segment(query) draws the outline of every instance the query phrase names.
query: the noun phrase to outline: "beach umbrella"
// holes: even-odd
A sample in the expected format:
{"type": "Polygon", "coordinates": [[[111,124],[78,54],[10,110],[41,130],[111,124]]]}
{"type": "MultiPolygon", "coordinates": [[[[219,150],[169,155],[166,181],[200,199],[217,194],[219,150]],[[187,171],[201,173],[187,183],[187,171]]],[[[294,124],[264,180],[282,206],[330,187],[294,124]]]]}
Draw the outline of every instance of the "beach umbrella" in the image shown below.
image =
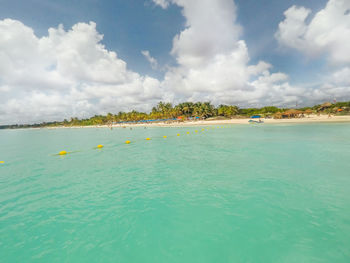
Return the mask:
{"type": "Polygon", "coordinates": [[[261,118],[261,116],[259,115],[255,115],[251,116],[252,119],[261,118]]]}

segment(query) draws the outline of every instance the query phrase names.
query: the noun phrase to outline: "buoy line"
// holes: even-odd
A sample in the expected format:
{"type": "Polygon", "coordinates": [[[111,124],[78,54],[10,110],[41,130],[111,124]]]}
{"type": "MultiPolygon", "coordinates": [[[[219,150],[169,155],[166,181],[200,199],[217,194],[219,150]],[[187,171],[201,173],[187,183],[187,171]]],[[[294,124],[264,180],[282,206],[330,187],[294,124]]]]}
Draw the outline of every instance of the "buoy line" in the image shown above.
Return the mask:
{"type": "MultiPolygon", "coordinates": [[[[167,136],[165,135],[160,137],[158,136],[150,138],[150,137],[145,138],[146,141],[150,141],[153,139],[151,138],[158,139],[162,139],[160,138],[166,139],[172,137],[179,137],[182,135],[179,133],[175,134],[177,135],[171,136],[167,136]]],[[[58,153],[59,154],[53,154],[56,156],[65,156],[69,154],[75,153],[81,151],[75,151],[71,152],[63,150],[58,153]]],[[[206,128],[202,128],[201,131],[202,133],[206,131],[207,130],[215,129],[216,127],[208,127],[206,128]]],[[[133,141],[129,140],[126,140],[124,144],[131,144],[132,142],[134,143],[140,141],[138,140],[133,141]]],[[[99,144],[93,149],[103,149],[105,146],[101,144],[99,144]]],[[[196,134],[199,134],[198,130],[196,130],[192,133],[196,134]]],[[[186,135],[190,135],[191,134],[189,130],[188,132],[187,130],[186,135]]],[[[5,163],[4,161],[0,161],[0,164],[4,164],[5,163]]],[[[121,143],[120,144],[116,144],[113,146],[122,145],[121,143]]],[[[218,128],[224,128],[224,126],[220,127],[217,127],[218,128]]]]}

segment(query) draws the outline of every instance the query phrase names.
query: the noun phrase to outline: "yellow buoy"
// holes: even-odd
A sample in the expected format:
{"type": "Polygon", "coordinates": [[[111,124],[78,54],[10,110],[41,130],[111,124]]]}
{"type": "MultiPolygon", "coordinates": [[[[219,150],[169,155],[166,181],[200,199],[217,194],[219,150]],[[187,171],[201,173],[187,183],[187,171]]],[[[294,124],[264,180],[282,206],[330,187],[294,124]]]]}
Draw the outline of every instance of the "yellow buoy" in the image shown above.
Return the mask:
{"type": "Polygon", "coordinates": [[[163,136],[163,138],[167,138],[167,136],[163,136]]]}
{"type": "Polygon", "coordinates": [[[190,134],[190,132],[187,132],[187,134],[190,134]]]}
{"type": "Polygon", "coordinates": [[[4,164],[5,162],[4,161],[0,161],[0,164],[4,164]]]}
{"type": "Polygon", "coordinates": [[[96,147],[100,149],[104,147],[103,145],[99,145],[96,147]]]}
{"type": "Polygon", "coordinates": [[[203,131],[205,131],[204,127],[202,130],[203,131]]]}
{"type": "Polygon", "coordinates": [[[195,130],[196,134],[198,131],[199,130],[195,130]]]}
{"type": "Polygon", "coordinates": [[[180,134],[177,134],[177,136],[180,136],[180,134]]]}
{"type": "Polygon", "coordinates": [[[146,138],[146,140],[152,140],[150,138],[146,138]]]}
{"type": "Polygon", "coordinates": [[[128,140],[124,142],[127,144],[130,144],[132,142],[128,140]]]}
{"type": "Polygon", "coordinates": [[[61,151],[60,150],[59,155],[65,155],[69,153],[66,151],[61,151]]]}

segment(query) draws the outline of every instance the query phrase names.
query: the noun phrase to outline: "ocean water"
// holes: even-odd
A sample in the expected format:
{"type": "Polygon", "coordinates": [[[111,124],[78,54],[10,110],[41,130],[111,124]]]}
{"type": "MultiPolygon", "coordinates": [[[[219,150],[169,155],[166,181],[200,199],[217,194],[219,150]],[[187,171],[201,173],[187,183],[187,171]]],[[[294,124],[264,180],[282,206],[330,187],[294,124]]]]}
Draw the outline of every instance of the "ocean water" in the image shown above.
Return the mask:
{"type": "Polygon", "coordinates": [[[0,161],[5,161],[0,166],[0,262],[100,262],[143,263],[168,262],[195,263],[216,262],[350,262],[350,124],[304,124],[300,125],[234,125],[201,131],[205,127],[112,129],[98,128],[74,129],[0,130],[0,161]],[[74,152],[65,156],[53,155],[62,150],[74,152]],[[99,143],[105,146],[102,150],[94,149],[99,143]],[[130,140],[132,144],[126,145],[124,140],[130,140]]]}

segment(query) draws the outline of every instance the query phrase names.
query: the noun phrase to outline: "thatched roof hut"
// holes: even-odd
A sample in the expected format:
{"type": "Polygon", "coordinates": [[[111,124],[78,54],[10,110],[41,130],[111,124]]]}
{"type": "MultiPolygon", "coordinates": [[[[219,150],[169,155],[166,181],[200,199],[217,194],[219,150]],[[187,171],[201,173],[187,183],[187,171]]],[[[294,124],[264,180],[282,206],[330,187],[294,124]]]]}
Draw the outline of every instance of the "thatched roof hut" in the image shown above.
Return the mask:
{"type": "Polygon", "coordinates": [[[290,110],[285,111],[287,112],[282,113],[282,118],[296,118],[300,117],[303,113],[302,111],[294,109],[290,109],[290,110]]]}
{"type": "Polygon", "coordinates": [[[322,104],[321,107],[328,108],[326,107],[331,107],[332,105],[332,103],[328,102],[326,102],[322,104]]]}
{"type": "Polygon", "coordinates": [[[332,103],[328,102],[326,102],[321,105],[320,106],[318,109],[318,111],[321,111],[328,108],[332,106],[332,103]]]}
{"type": "Polygon", "coordinates": [[[310,109],[308,109],[303,112],[308,115],[309,115],[313,113],[314,112],[310,109]]]}
{"type": "Polygon", "coordinates": [[[275,118],[273,119],[282,119],[282,113],[280,112],[276,112],[278,113],[275,113],[273,117],[275,118]]]}
{"type": "Polygon", "coordinates": [[[301,114],[304,112],[299,110],[293,109],[286,111],[292,114],[301,114]]]}

